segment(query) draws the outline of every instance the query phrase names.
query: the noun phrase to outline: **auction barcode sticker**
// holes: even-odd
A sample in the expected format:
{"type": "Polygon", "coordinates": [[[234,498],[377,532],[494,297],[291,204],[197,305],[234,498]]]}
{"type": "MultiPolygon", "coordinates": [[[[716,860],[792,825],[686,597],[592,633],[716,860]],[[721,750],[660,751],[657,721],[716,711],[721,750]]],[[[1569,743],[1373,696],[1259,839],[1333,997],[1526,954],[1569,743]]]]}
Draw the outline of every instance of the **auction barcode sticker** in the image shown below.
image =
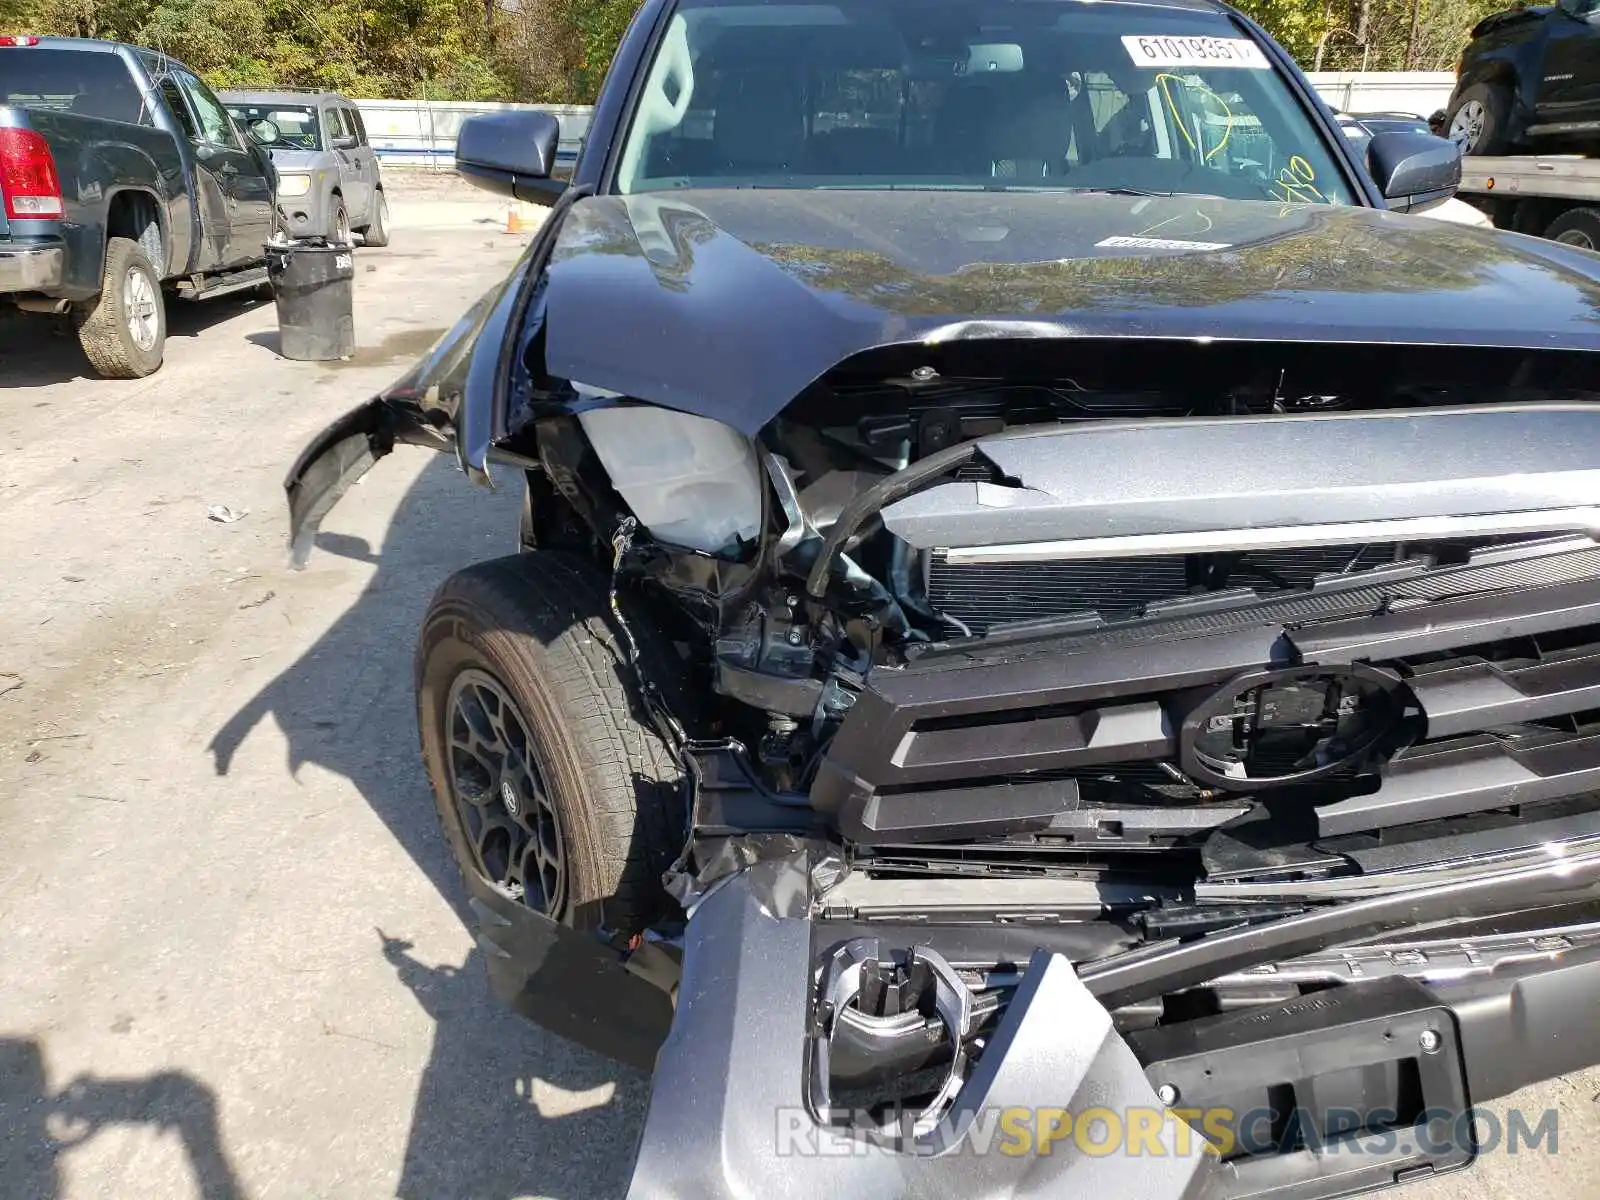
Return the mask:
{"type": "Polygon", "coordinates": [[[1120,38],[1135,65],[1152,68],[1189,67],[1225,67],[1270,70],[1271,64],[1257,44],[1248,38],[1224,38],[1200,36],[1128,35],[1120,38]]]}

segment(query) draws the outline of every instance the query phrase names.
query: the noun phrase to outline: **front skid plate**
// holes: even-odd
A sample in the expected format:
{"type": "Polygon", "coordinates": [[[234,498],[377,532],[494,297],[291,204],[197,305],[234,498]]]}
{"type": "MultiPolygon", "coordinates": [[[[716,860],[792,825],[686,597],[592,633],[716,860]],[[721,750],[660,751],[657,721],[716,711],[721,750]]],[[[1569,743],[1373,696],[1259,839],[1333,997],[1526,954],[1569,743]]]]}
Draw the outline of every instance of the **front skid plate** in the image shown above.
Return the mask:
{"type": "Polygon", "coordinates": [[[1049,1153],[1004,1153],[997,1118],[1009,1110],[1025,1110],[1040,1124],[1046,1112],[1161,1112],[1163,1107],[1136,1058],[1064,957],[1038,952],[999,1026],[947,1117],[952,1147],[934,1156],[898,1153],[857,1142],[812,1120],[805,1103],[805,1057],[812,978],[812,925],[783,884],[788,864],[770,861],[731,878],[702,901],[690,925],[676,1019],[657,1063],[653,1093],[629,1195],[633,1200],[762,1196],[764,1200],[817,1197],[974,1198],[1038,1197],[1194,1200],[1209,1193],[1217,1162],[1169,1119],[1159,1127],[1160,1152],[1151,1144],[1138,1156],[1093,1145],[1087,1154],[1069,1133],[1051,1144],[1049,1153]]]}

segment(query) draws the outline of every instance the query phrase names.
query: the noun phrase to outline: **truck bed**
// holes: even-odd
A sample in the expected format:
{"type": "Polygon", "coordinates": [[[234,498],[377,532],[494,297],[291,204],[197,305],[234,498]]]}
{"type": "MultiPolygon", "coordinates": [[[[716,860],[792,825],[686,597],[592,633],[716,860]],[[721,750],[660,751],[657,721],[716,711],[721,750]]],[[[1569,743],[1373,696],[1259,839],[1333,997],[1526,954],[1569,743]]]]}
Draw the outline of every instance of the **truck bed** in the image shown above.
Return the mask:
{"type": "MultiPolygon", "coordinates": [[[[54,156],[64,189],[65,215],[63,220],[15,222],[9,227],[0,223],[0,243],[59,236],[65,246],[64,274],[59,285],[60,294],[75,301],[95,296],[101,285],[107,203],[114,192],[133,186],[150,192],[165,212],[184,195],[172,185],[183,178],[183,159],[172,135],[164,129],[50,108],[0,107],[0,127],[29,128],[43,136],[54,156]]],[[[164,221],[165,253],[155,267],[165,275],[174,263],[180,267],[189,260],[190,232],[186,222],[164,221]]]]}

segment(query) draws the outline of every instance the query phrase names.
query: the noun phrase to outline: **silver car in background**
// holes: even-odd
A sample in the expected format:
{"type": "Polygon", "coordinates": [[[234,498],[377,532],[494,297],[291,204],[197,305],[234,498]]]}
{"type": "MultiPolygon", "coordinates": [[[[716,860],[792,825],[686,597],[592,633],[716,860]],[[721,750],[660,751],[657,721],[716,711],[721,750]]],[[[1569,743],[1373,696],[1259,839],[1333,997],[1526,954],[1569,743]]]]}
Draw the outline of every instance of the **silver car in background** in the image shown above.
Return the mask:
{"type": "Polygon", "coordinates": [[[335,241],[350,241],[352,232],[361,234],[364,245],[383,246],[388,243],[388,211],[377,157],[369,142],[359,110],[353,102],[337,93],[319,90],[286,88],[268,91],[224,90],[218,95],[241,127],[269,151],[279,176],[277,198],[286,234],[298,238],[322,236],[335,241]]]}

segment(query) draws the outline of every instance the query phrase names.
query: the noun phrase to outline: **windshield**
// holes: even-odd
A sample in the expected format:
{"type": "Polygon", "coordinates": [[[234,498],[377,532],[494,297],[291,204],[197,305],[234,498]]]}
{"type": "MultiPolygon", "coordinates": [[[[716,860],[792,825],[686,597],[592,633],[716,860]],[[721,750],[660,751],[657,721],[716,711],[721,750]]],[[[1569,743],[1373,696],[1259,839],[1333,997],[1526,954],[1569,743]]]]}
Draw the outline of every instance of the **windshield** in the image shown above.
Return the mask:
{"type": "Polygon", "coordinates": [[[1124,190],[1332,204],[1351,203],[1347,185],[1310,117],[1260,47],[1220,12],[1063,0],[865,0],[861,3],[724,3],[717,0],[681,0],[661,43],[634,113],[615,183],[621,194],[686,187],[956,187],[1124,190]]]}
{"type": "Polygon", "coordinates": [[[280,136],[272,145],[276,148],[319,150],[322,145],[316,110],[308,106],[290,106],[231,102],[225,106],[242,128],[249,129],[252,124],[263,119],[276,124],[280,136]]]}

